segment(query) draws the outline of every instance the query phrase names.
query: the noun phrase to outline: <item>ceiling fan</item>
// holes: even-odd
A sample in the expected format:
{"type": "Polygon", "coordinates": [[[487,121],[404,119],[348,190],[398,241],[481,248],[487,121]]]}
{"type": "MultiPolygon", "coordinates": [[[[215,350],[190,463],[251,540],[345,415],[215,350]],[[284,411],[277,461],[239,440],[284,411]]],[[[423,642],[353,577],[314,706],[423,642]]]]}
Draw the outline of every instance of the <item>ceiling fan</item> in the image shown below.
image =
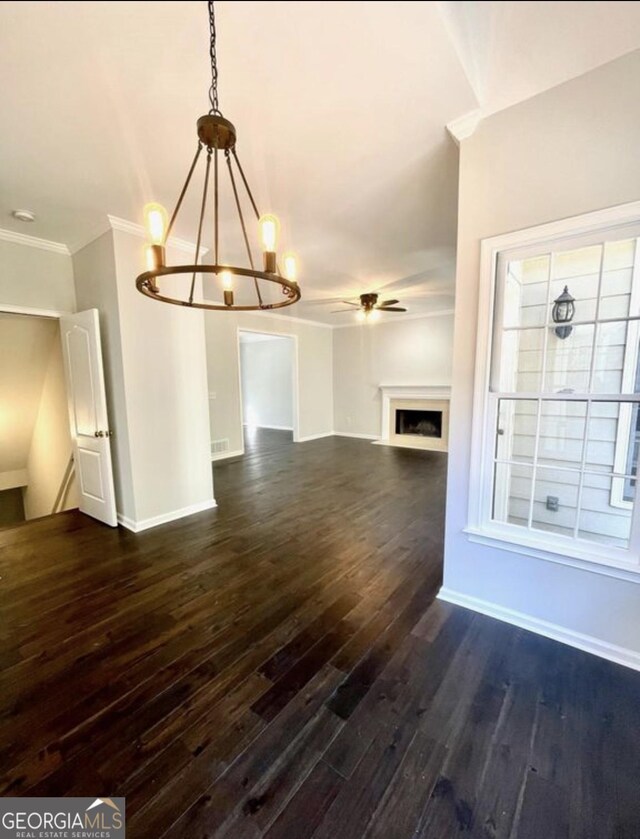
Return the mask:
{"type": "MultiPolygon", "coordinates": [[[[357,316],[359,320],[366,321],[372,321],[377,319],[381,311],[388,312],[407,312],[406,308],[396,306],[400,301],[395,299],[378,302],[378,293],[364,293],[359,295],[360,303],[343,300],[343,304],[354,307],[358,309],[357,316]]],[[[350,311],[349,309],[342,309],[340,310],[335,310],[331,313],[350,311]]]]}

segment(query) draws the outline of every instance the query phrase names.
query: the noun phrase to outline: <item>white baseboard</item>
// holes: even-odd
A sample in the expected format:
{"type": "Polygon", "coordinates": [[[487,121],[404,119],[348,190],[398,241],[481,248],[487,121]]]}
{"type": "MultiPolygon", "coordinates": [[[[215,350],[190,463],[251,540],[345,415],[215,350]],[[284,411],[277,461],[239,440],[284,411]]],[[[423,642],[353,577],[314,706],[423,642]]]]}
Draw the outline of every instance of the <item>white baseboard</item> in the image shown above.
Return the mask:
{"type": "Polygon", "coordinates": [[[333,434],[335,436],[351,438],[368,440],[373,441],[378,441],[378,436],[374,435],[358,433],[346,432],[334,431],[333,434]]]}
{"type": "Polygon", "coordinates": [[[243,423],[243,427],[247,428],[251,427],[252,428],[272,430],[293,431],[293,427],[288,426],[272,425],[256,424],[250,425],[247,423],[243,423]]]}
{"type": "Polygon", "coordinates": [[[640,652],[613,644],[593,636],[587,635],[518,611],[470,596],[442,587],[437,595],[438,599],[463,607],[536,633],[635,670],[640,670],[640,652]]]}
{"type": "Polygon", "coordinates": [[[245,454],[244,447],[243,449],[232,451],[225,451],[214,454],[211,455],[211,461],[213,462],[235,457],[241,456],[245,454]]]}
{"type": "Polygon", "coordinates": [[[212,499],[207,501],[198,503],[187,507],[164,514],[142,520],[135,521],[121,514],[117,514],[118,523],[132,532],[137,533],[172,521],[217,507],[216,499],[212,499]]]}
{"type": "Polygon", "coordinates": [[[328,437],[333,436],[333,432],[331,431],[329,432],[325,432],[317,434],[300,437],[296,440],[293,441],[297,443],[310,441],[328,437]]]}

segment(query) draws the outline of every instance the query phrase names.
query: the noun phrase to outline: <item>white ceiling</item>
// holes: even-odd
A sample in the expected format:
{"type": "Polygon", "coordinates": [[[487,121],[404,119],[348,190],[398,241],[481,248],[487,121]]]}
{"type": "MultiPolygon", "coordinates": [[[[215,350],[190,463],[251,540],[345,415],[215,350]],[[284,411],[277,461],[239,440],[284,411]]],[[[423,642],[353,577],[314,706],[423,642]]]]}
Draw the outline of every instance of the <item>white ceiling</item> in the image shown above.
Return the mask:
{"type": "MultiPolygon", "coordinates": [[[[373,290],[398,299],[413,313],[452,308],[456,225],[457,151],[444,125],[481,105],[486,112],[526,97],[640,45],[640,3],[228,2],[216,2],[218,24],[221,107],[238,129],[238,149],[260,208],[278,213],[283,227],[282,248],[294,248],[300,256],[303,300],[287,313],[343,324],[349,314],[330,315],[334,300],[373,290]]],[[[106,213],[140,222],[143,203],[156,199],[172,208],[195,148],[195,120],[208,109],[208,25],[204,0],[177,2],[0,2],[0,76],[12,82],[0,86],[0,106],[5,126],[0,148],[0,226],[74,246],[104,227],[106,213]],[[39,217],[33,225],[20,224],[8,215],[16,207],[32,208],[39,217]]],[[[193,241],[198,198],[195,193],[176,226],[176,235],[193,241]]],[[[238,259],[234,246],[220,261],[238,259]]]]}
{"type": "Polygon", "coordinates": [[[440,6],[449,31],[484,116],[501,110],[584,73],[640,47],[640,3],[608,0],[590,0],[586,2],[547,2],[469,2],[442,2],[440,6]]]}
{"type": "Polygon", "coordinates": [[[54,342],[59,340],[58,320],[53,320],[0,313],[0,472],[26,469],[33,431],[38,411],[46,372],[54,342]]]}

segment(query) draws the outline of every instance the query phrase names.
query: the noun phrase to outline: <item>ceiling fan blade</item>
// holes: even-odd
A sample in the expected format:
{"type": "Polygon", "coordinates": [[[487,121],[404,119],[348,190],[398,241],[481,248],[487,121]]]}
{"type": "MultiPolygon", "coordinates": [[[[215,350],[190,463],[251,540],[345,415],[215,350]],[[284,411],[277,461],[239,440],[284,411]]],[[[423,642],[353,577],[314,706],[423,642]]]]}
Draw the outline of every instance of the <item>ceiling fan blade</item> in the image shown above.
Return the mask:
{"type": "Polygon", "coordinates": [[[385,307],[392,306],[400,302],[399,300],[388,300],[381,302],[379,305],[380,308],[385,307]]]}
{"type": "Polygon", "coordinates": [[[360,305],[362,304],[350,302],[352,301],[341,300],[340,302],[346,305],[354,306],[358,308],[360,308],[360,305]]]}
{"type": "Polygon", "coordinates": [[[350,309],[344,309],[340,310],[333,310],[329,313],[343,313],[345,312],[352,313],[352,310],[350,309]]]}
{"type": "Polygon", "coordinates": [[[382,311],[387,312],[406,312],[407,310],[406,308],[400,307],[375,307],[382,311]]]}

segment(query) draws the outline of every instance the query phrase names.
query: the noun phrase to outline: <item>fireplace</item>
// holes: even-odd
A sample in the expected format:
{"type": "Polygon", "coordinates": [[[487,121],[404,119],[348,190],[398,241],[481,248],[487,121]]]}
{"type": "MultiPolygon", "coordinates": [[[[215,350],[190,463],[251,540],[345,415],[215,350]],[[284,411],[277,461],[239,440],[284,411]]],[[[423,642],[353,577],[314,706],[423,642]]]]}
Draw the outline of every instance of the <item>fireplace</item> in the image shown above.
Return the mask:
{"type": "Polygon", "coordinates": [[[449,398],[449,388],[443,387],[381,385],[382,397],[382,426],[379,444],[438,451],[448,451],[449,398]]]}
{"type": "Polygon", "coordinates": [[[430,437],[441,438],[442,434],[442,410],[436,410],[410,409],[400,408],[395,410],[395,431],[396,435],[416,435],[424,437],[430,437]]]}

